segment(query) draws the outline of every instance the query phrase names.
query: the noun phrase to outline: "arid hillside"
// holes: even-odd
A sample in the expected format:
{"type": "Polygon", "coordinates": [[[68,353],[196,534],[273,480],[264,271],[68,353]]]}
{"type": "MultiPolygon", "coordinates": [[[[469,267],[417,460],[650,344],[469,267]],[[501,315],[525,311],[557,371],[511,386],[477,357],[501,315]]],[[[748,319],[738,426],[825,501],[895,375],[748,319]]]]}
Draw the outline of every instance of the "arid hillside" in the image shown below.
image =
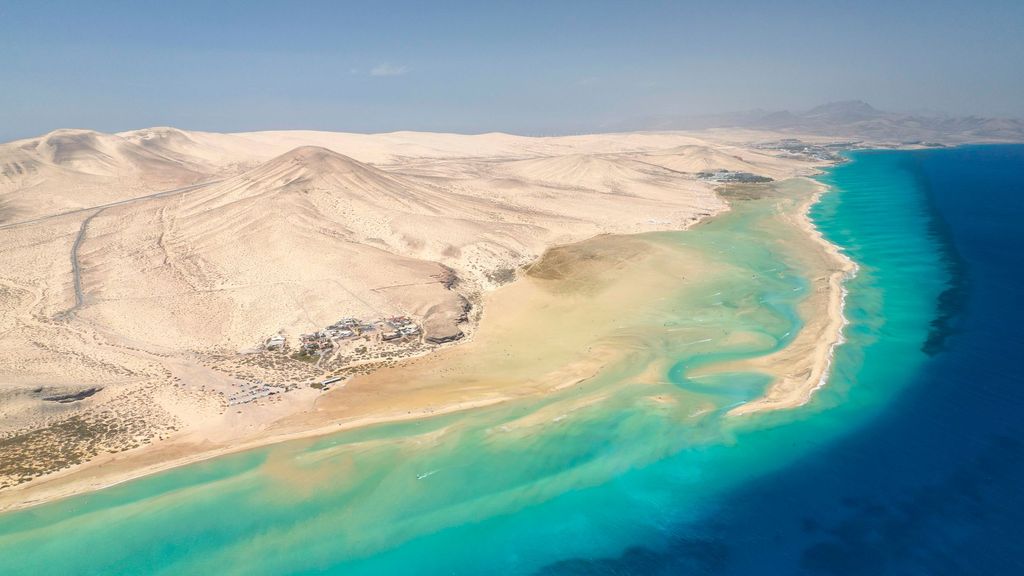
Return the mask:
{"type": "Polygon", "coordinates": [[[155,128],[115,134],[68,129],[0,146],[0,381],[0,439],[18,463],[17,469],[0,467],[0,486],[18,484],[104,455],[133,449],[166,436],[224,440],[311,407],[317,396],[336,382],[470,336],[481,313],[482,294],[514,280],[521,269],[550,248],[599,235],[682,229],[727,207],[714,190],[723,182],[801,176],[822,165],[823,141],[814,139],[798,150],[772,133],[647,133],[538,138],[496,134],[474,135],[407,133],[369,135],[302,131],[220,134],[155,128]],[[45,457],[59,448],[60,458],[45,457]]]}

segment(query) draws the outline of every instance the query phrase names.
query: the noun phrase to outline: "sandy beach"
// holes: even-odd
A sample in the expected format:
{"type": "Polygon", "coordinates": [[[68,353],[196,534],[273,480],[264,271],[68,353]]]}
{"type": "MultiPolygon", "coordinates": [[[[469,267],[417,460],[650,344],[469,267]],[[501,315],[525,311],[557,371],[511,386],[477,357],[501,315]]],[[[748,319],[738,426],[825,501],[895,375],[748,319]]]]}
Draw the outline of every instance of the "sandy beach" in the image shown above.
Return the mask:
{"type": "MultiPolygon", "coordinates": [[[[69,186],[87,168],[98,183],[107,176],[81,159],[99,146],[111,158],[136,145],[161,152],[160,168],[136,167],[140,175],[160,174],[160,186],[185,186],[154,194],[139,194],[151,179],[125,190],[129,198],[108,197],[100,209],[48,206],[57,216],[19,209],[16,221],[0,226],[0,249],[18,266],[3,278],[2,339],[10,352],[0,370],[5,381],[0,441],[10,446],[8,485],[0,491],[0,510],[24,507],[240,450],[374,424],[426,417],[550,393],[587,381],[636,343],[614,335],[624,302],[642,312],[651,296],[673,293],[679,278],[701,278],[716,268],[713,259],[680,260],[642,238],[642,233],[686,229],[728,209],[715,190],[737,177],[785,180],[814,173],[823,160],[770,148],[770,133],[636,134],[536,139],[498,135],[484,137],[411,134],[374,136],[315,133],[202,134],[159,129],[110,137],[82,132],[49,134],[39,146],[75,146],[77,165],[38,164],[50,186],[69,186]],[[370,319],[404,314],[422,335],[390,343],[366,336],[310,357],[294,352],[298,333],[318,330],[345,314],[370,319]],[[635,274],[650,280],[623,284],[619,279],[631,269],[648,270],[653,262],[677,275],[635,274]],[[291,340],[288,352],[265,351],[260,342],[275,332],[291,340]],[[217,152],[189,159],[183,172],[165,160],[198,150],[217,152]],[[310,386],[333,376],[342,381],[329,393],[310,386]],[[258,386],[263,391],[237,406],[232,399],[258,386]],[[553,310],[563,319],[557,331],[546,323],[553,310]],[[211,184],[195,186],[196,173],[206,170],[211,184]],[[58,447],[59,458],[35,458],[58,447]],[[400,159],[392,151],[396,141],[405,145],[400,159]],[[373,165],[336,152],[358,153],[373,165]],[[442,214],[446,226],[426,225],[442,214]]],[[[800,311],[806,325],[788,347],[773,354],[712,369],[762,371],[776,378],[766,397],[737,408],[733,414],[800,406],[823,380],[843,325],[841,282],[852,266],[817,234],[805,213],[820,191],[808,191],[798,210],[786,216],[810,246],[803,266],[821,272],[800,311]]],[[[19,159],[31,147],[18,142],[19,159]]]]}
{"type": "MultiPolygon", "coordinates": [[[[528,276],[486,296],[480,331],[467,341],[350,380],[344,386],[326,394],[288,398],[289,405],[215,425],[117,454],[102,455],[82,465],[0,492],[0,509],[16,509],[98,489],[187,464],[274,443],[323,435],[372,425],[441,415],[549,393],[587,380],[623,353],[607,340],[607,327],[614,324],[613,305],[582,308],[569,329],[538,341],[535,330],[537,309],[559,308],[564,319],[580,298],[592,299],[610,274],[628,273],[631,266],[649,266],[658,256],[649,254],[650,246],[622,237],[603,237],[549,252],[528,276]],[[603,309],[608,316],[593,315],[603,309]]],[[[776,353],[743,361],[715,365],[709,372],[751,370],[771,374],[776,379],[764,397],[732,409],[730,415],[748,415],[759,411],[795,408],[806,402],[826,377],[833,349],[842,340],[842,280],[854,270],[852,263],[821,238],[807,217],[807,210],[823,191],[817,188],[787,219],[820,251],[809,255],[810,265],[828,272],[812,279],[813,288],[799,311],[806,323],[789,345],[776,353]]],[[[600,295],[608,302],[639,298],[659,288],[650,286],[624,288],[618,285],[614,292],[600,295]]],[[[678,275],[707,273],[710,262],[684,264],[678,275]]]]}
{"type": "Polygon", "coordinates": [[[197,422],[198,431],[172,437],[123,453],[98,456],[84,464],[0,492],[0,509],[15,509],[110,486],[132,479],[211,458],[284,441],[318,436],[369,425],[431,417],[549,393],[586,381],[622,352],[605,339],[614,331],[619,300],[640,300],[647,294],[669,290],[673,275],[634,285],[613,282],[611,278],[637,268],[670,266],[696,275],[707,263],[666,262],[667,254],[651,253],[649,244],[626,237],[604,236],[554,251],[553,264],[539,263],[531,275],[486,295],[479,329],[464,341],[349,380],[344,386],[323,394],[287,398],[293,404],[269,414],[251,412],[237,419],[197,422]],[[541,332],[550,313],[560,317],[559,331],[541,332]],[[597,297],[602,303],[596,307],[580,305],[597,297]]]}

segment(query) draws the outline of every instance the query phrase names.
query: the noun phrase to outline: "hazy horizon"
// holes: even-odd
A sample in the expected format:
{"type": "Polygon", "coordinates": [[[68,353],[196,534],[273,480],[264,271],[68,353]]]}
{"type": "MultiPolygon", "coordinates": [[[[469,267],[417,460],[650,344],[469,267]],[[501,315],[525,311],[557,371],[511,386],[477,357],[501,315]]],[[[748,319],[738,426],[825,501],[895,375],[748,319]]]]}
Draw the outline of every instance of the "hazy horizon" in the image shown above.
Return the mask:
{"type": "Polygon", "coordinates": [[[642,7],[614,1],[541,5],[455,3],[429,10],[407,1],[373,5],[308,2],[282,10],[267,2],[144,6],[107,4],[87,6],[60,1],[42,5],[0,3],[0,46],[7,57],[6,89],[0,93],[0,142],[38,135],[59,128],[84,128],[114,132],[161,125],[222,132],[282,129],[309,129],[366,132],[405,130],[546,134],[597,131],[640,117],[734,113],[754,109],[801,111],[826,102],[860,99],[889,112],[932,110],[957,115],[1024,117],[1024,82],[1015,59],[1024,52],[1024,4],[1013,2],[909,2],[894,6],[872,1],[845,8],[791,1],[767,7],[744,1],[725,6],[655,1],[642,7]]]}

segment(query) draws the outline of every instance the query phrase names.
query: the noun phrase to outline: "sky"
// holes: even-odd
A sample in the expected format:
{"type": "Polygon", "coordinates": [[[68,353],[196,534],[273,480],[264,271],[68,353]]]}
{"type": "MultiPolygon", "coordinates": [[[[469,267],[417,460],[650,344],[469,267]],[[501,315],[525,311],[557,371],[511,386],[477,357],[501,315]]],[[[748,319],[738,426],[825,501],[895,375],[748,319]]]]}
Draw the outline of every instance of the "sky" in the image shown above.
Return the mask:
{"type": "Polygon", "coordinates": [[[857,2],[631,1],[462,2],[340,1],[90,1],[0,0],[0,142],[42,134],[57,128],[87,128],[109,132],[164,125],[196,130],[314,129],[365,132],[420,130],[479,133],[493,131],[540,135],[594,131],[642,116],[725,113],[757,108],[801,110],[830,101],[861,99],[890,112],[930,110],[965,115],[1024,117],[1024,1],[862,0],[857,2]]]}

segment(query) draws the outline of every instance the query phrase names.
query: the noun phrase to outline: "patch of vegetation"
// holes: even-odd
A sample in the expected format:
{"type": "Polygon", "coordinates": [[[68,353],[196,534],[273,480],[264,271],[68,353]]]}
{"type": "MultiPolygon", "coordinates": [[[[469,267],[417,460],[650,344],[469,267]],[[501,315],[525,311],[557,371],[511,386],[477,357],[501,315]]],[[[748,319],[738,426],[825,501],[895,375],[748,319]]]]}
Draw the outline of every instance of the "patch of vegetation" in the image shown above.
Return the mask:
{"type": "Polygon", "coordinates": [[[511,268],[502,268],[500,269],[486,272],[486,276],[488,280],[498,285],[503,285],[511,282],[515,280],[516,274],[515,270],[511,268]]]}

